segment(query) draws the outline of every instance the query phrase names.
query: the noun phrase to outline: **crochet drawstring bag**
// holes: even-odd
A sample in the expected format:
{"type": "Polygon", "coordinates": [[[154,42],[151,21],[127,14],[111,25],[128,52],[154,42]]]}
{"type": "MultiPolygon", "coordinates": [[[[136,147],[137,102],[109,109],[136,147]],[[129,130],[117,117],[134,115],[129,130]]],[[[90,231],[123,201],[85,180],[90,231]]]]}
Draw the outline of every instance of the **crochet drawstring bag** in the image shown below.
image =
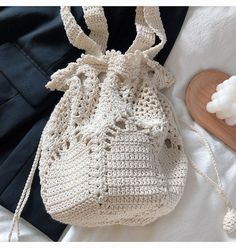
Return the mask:
{"type": "Polygon", "coordinates": [[[65,224],[87,226],[100,226],[116,224],[129,225],[145,225],[172,211],[180,200],[185,186],[188,165],[188,161],[177,126],[175,114],[171,104],[161,91],[173,85],[174,79],[166,69],[153,59],[163,47],[166,41],[166,37],[158,7],[140,7],[136,7],[136,15],[135,20],[137,35],[129,49],[123,54],[117,50],[105,51],[108,38],[108,27],[102,7],[83,7],[85,21],[91,32],[88,37],[76,22],[70,11],[70,7],[61,7],[61,17],[69,40],[72,45],[86,51],[75,62],[69,63],[67,67],[54,73],[46,86],[51,90],[63,91],[64,95],[54,109],[42,133],[34,162],[15,212],[9,236],[10,241],[15,224],[17,228],[17,237],[19,237],[19,219],[29,196],[34,173],[38,167],[41,187],[41,196],[47,212],[54,219],[65,224]],[[155,46],[156,35],[161,41],[155,46]]]}

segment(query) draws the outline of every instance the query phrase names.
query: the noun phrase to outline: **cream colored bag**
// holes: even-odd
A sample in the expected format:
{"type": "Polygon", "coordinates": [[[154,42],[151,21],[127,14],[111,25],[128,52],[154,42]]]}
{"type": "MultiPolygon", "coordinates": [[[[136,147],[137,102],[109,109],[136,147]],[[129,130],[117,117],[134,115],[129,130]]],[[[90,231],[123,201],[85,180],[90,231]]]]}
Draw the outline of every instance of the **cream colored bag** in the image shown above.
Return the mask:
{"type": "Polygon", "coordinates": [[[108,37],[108,28],[102,7],[83,7],[85,20],[91,31],[89,38],[76,23],[68,7],[61,7],[61,15],[69,41],[75,46],[86,51],[76,62],[71,63],[64,69],[58,71],[51,76],[51,81],[45,86],[53,90],[58,90],[66,92],[56,106],[43,131],[35,160],[14,217],[13,226],[17,222],[29,195],[34,173],[39,163],[41,190],[41,195],[47,211],[54,219],[67,224],[89,226],[99,226],[115,224],[132,225],[145,225],[168,213],[173,210],[181,198],[185,184],[187,172],[187,160],[171,105],[167,98],[160,91],[173,85],[174,80],[167,70],[152,58],[165,46],[166,38],[158,7],[137,7],[135,20],[136,24],[137,35],[131,46],[125,54],[114,50],[106,51],[106,45],[108,37]],[[160,38],[160,43],[154,47],[156,35],[160,38]]]}

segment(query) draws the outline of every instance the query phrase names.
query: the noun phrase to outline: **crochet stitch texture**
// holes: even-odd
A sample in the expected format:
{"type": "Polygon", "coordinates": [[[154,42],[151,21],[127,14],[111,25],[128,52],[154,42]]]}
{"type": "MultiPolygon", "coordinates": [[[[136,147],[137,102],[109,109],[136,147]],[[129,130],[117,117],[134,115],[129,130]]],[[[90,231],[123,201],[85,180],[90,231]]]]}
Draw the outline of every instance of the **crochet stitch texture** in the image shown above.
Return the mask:
{"type": "MultiPolygon", "coordinates": [[[[115,224],[134,225],[145,225],[168,213],[174,209],[181,197],[184,189],[187,172],[187,160],[171,104],[160,91],[174,84],[174,79],[166,69],[152,59],[165,44],[166,38],[158,7],[137,7],[135,20],[136,24],[137,35],[131,46],[125,54],[114,50],[106,51],[106,45],[108,37],[108,30],[105,16],[102,7],[83,7],[86,23],[91,31],[89,36],[85,35],[71,14],[69,7],[61,7],[61,15],[69,41],[75,46],[86,51],[76,62],[69,63],[67,67],[58,71],[51,76],[51,80],[46,86],[52,90],[58,90],[66,92],[56,106],[41,136],[39,166],[41,189],[41,195],[47,211],[53,218],[61,222],[73,225],[98,226],[115,224]],[[161,42],[154,47],[156,34],[161,42]]],[[[27,187],[20,202],[26,202],[29,192],[27,187]]],[[[22,208],[21,203],[16,211],[21,212],[22,208]]]]}
{"type": "MultiPolygon", "coordinates": [[[[34,175],[38,165],[41,185],[41,195],[47,211],[53,218],[61,222],[73,225],[98,226],[117,224],[132,225],[145,225],[168,213],[174,209],[183,194],[187,172],[187,166],[188,162],[177,126],[175,112],[170,102],[160,91],[173,85],[174,79],[168,71],[157,62],[153,61],[153,57],[160,51],[166,42],[166,38],[158,7],[137,7],[135,20],[137,35],[127,52],[123,54],[116,50],[106,51],[106,46],[109,34],[105,16],[102,7],[83,7],[85,20],[91,32],[88,37],[76,22],[70,11],[70,7],[61,7],[61,15],[69,41],[77,48],[84,49],[85,53],[76,62],[68,64],[66,68],[58,71],[51,76],[51,81],[46,85],[49,89],[64,91],[64,95],[55,108],[42,134],[32,167],[15,211],[8,238],[11,242],[13,231],[16,226],[18,240],[20,235],[19,224],[20,217],[29,196],[34,175]],[[156,34],[160,40],[159,44],[155,45],[156,34]]],[[[205,137],[198,129],[188,125],[201,138],[210,157],[217,181],[207,175],[189,158],[189,165],[213,187],[225,203],[226,213],[223,219],[223,228],[228,234],[236,230],[236,212],[223,187],[212,150],[205,137]]]]}

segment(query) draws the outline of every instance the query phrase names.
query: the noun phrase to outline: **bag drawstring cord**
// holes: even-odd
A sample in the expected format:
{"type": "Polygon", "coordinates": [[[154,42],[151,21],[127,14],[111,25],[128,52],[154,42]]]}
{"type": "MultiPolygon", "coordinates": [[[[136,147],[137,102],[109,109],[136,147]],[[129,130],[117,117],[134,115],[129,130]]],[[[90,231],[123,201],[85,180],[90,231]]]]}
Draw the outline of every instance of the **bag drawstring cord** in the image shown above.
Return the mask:
{"type": "Polygon", "coordinates": [[[210,146],[208,142],[201,132],[194,127],[190,125],[189,125],[184,122],[187,126],[191,128],[200,138],[204,143],[204,145],[210,156],[210,159],[216,175],[217,181],[216,183],[213,179],[212,179],[205,173],[201,170],[198,167],[190,157],[188,158],[190,163],[190,165],[194,170],[197,173],[201,176],[210,184],[214,187],[216,191],[222,198],[225,204],[226,212],[223,219],[223,230],[227,232],[227,233],[231,233],[235,231],[236,229],[236,211],[233,207],[231,202],[223,187],[222,183],[220,179],[219,170],[218,171],[216,160],[211,147],[210,146]]]}
{"type": "Polygon", "coordinates": [[[217,178],[217,182],[211,179],[208,175],[198,168],[198,167],[188,155],[189,164],[193,169],[193,170],[201,176],[210,184],[215,188],[216,192],[220,195],[223,200],[225,204],[226,212],[223,219],[223,230],[228,233],[233,233],[236,229],[236,211],[233,207],[231,202],[223,187],[222,183],[220,179],[219,170],[218,171],[216,160],[212,150],[208,142],[201,132],[198,129],[178,118],[171,102],[170,101],[164,94],[160,93],[166,100],[170,105],[176,122],[179,127],[179,121],[180,121],[195,132],[200,138],[203,141],[204,145],[210,156],[211,161],[217,178]]]}
{"type": "Polygon", "coordinates": [[[17,241],[19,240],[20,232],[19,223],[21,214],[26,204],[29,197],[33,180],[40,158],[42,142],[41,139],[40,140],[37,150],[32,167],[26,182],[19,201],[16,208],[13,218],[9,233],[8,237],[8,241],[9,243],[12,239],[12,235],[15,227],[16,225],[17,235],[17,241]]]}

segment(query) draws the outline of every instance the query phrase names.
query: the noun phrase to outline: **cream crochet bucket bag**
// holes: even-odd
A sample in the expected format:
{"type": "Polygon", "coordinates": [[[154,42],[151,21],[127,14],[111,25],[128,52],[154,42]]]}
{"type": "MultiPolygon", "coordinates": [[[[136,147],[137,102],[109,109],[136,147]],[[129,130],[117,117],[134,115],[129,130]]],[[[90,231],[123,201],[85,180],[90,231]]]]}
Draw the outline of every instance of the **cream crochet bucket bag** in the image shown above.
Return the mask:
{"type": "Polygon", "coordinates": [[[106,51],[106,45],[108,37],[108,28],[102,7],[83,7],[85,21],[91,31],[89,37],[85,34],[75,20],[70,11],[70,7],[61,7],[61,15],[69,41],[75,46],[86,51],[76,62],[69,63],[67,67],[54,73],[46,87],[52,90],[65,91],[64,95],[56,106],[43,131],[33,166],[16,210],[13,222],[13,227],[17,222],[29,195],[34,173],[38,165],[40,174],[41,194],[46,209],[53,219],[66,224],[88,226],[99,226],[116,224],[131,225],[145,225],[172,211],[179,201],[183,193],[187,172],[187,158],[184,152],[182,140],[177,127],[176,120],[171,103],[160,91],[174,84],[174,79],[166,69],[153,59],[165,44],[166,38],[158,7],[137,7],[135,21],[137,32],[136,38],[125,54],[114,50],[106,51]],[[160,38],[160,43],[154,47],[156,35],[160,38]]]}

